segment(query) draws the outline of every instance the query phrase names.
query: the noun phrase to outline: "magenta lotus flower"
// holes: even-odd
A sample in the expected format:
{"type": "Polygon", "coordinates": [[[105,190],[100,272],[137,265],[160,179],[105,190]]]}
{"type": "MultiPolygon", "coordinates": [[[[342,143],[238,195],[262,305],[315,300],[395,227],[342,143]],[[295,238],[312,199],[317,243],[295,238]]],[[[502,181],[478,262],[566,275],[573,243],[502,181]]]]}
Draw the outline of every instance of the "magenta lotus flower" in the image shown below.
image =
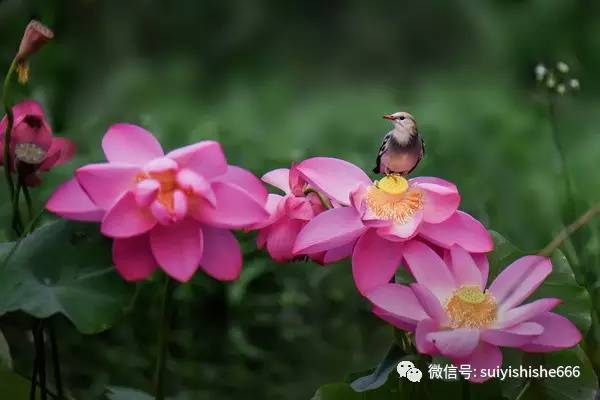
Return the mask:
{"type": "MultiPolygon", "coordinates": [[[[502,354],[499,347],[515,347],[528,352],[548,352],[575,346],[581,339],[581,334],[568,319],[551,311],[561,300],[554,298],[542,298],[523,305],[522,302],[534,292],[551,272],[553,266],[547,258],[536,256],[526,256],[517,260],[503,270],[486,291],[486,281],[475,261],[468,252],[456,245],[450,249],[447,261],[442,260],[439,255],[426,245],[417,241],[411,241],[405,245],[403,252],[406,263],[417,282],[409,286],[389,283],[372,289],[366,295],[374,306],[373,311],[380,317],[400,329],[414,332],[418,351],[426,354],[447,356],[455,365],[468,364],[475,370],[498,368],[502,363],[502,354]]],[[[469,380],[480,383],[487,379],[473,374],[469,380]]]]}
{"type": "MultiPolygon", "coordinates": [[[[12,171],[18,170],[27,186],[38,186],[41,182],[38,171],[47,171],[70,160],[75,152],[75,146],[69,139],[54,137],[43,110],[40,104],[32,100],[26,100],[15,105],[12,109],[14,120],[11,136],[11,140],[9,152],[11,161],[10,167],[12,171]]],[[[8,123],[6,115],[0,122],[0,164],[4,166],[4,136],[8,123]]]]}
{"type": "Polygon", "coordinates": [[[352,264],[354,280],[359,291],[364,294],[374,287],[390,281],[401,261],[405,244],[415,237],[424,239],[433,245],[448,249],[457,244],[472,253],[486,253],[493,249],[492,238],[480,222],[464,212],[458,211],[460,196],[455,185],[442,179],[431,177],[419,177],[407,180],[398,175],[389,175],[374,183],[359,167],[340,159],[316,157],[298,164],[297,169],[311,186],[330,197],[339,205],[318,215],[307,224],[298,235],[294,248],[294,253],[314,253],[344,246],[356,241],[352,255],[352,264]]]}
{"type": "Polygon", "coordinates": [[[60,186],[48,201],[47,209],[68,219],[101,222],[101,233],[113,239],[113,260],[118,271],[126,280],[138,280],[146,278],[159,266],[170,276],[180,281],[188,281],[199,267],[212,277],[221,280],[233,280],[239,276],[242,260],[239,244],[230,230],[244,228],[261,222],[269,216],[265,208],[267,191],[255,176],[240,167],[228,165],[220,145],[214,141],[204,141],[175,150],[165,155],[159,143],[152,134],[137,125],[117,124],[109,128],[103,139],[102,144],[108,163],[92,164],[79,168],[74,178],[60,186]]]}
{"type": "Polygon", "coordinates": [[[269,194],[267,204],[270,215],[268,220],[253,229],[259,229],[257,244],[259,248],[266,248],[272,258],[280,262],[289,261],[304,255],[308,256],[314,261],[321,264],[331,263],[350,255],[354,243],[327,251],[303,254],[293,253],[293,247],[299,232],[310,220],[331,206],[331,199],[327,198],[310,187],[301,174],[297,171],[296,166],[292,165],[291,169],[284,168],[271,171],[263,176],[262,180],[283,191],[285,195],[269,194]]]}

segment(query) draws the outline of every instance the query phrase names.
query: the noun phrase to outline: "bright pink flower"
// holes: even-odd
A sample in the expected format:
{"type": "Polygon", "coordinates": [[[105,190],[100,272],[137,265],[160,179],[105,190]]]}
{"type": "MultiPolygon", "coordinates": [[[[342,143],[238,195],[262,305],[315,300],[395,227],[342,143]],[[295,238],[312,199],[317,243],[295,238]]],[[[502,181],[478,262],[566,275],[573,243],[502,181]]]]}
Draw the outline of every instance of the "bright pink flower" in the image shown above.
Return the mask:
{"type": "MultiPolygon", "coordinates": [[[[12,171],[17,170],[24,178],[27,186],[38,186],[41,181],[37,171],[47,171],[70,160],[75,152],[75,145],[67,139],[54,137],[40,104],[32,100],[26,100],[15,105],[12,109],[14,118],[14,122],[11,134],[11,140],[9,153],[12,162],[10,167],[12,171]]],[[[8,121],[5,115],[0,122],[0,164],[4,166],[4,136],[8,121]]]]}
{"type": "Polygon", "coordinates": [[[351,254],[352,247],[348,246],[316,253],[294,254],[292,250],[297,236],[300,231],[310,220],[331,206],[331,200],[325,197],[321,198],[307,183],[293,164],[291,169],[284,168],[271,171],[263,176],[262,180],[283,191],[285,195],[269,194],[267,205],[270,215],[268,220],[253,229],[259,229],[257,244],[259,248],[266,248],[270,255],[274,260],[282,262],[291,260],[303,255],[307,255],[316,262],[323,264],[334,262],[351,254]],[[323,201],[327,204],[327,208],[323,203],[323,201]]]}
{"type": "Polygon", "coordinates": [[[228,165],[220,145],[214,141],[204,141],[175,150],[165,155],[159,143],[152,134],[137,125],[117,124],[109,128],[103,139],[102,144],[108,163],[92,164],[79,168],[76,172],[75,177],[58,188],[47,203],[47,209],[66,218],[87,221],[101,221],[101,232],[113,239],[113,260],[118,270],[126,280],[139,280],[148,277],[158,265],[175,280],[186,281],[191,278],[199,266],[209,275],[220,280],[233,280],[239,276],[242,262],[240,247],[230,229],[244,228],[258,223],[269,217],[265,207],[267,191],[255,176],[240,167],[228,165]]]}
{"type": "Polygon", "coordinates": [[[407,180],[399,176],[390,175],[374,182],[359,168],[354,165],[339,159],[318,157],[305,160],[296,167],[310,185],[331,198],[342,206],[323,212],[310,221],[299,234],[294,247],[294,253],[307,253],[323,251],[347,245],[356,241],[352,255],[352,264],[354,279],[358,289],[364,294],[371,288],[390,281],[400,263],[405,243],[417,236],[439,247],[448,249],[456,244],[473,253],[484,253],[492,250],[493,242],[490,235],[480,222],[464,212],[458,211],[460,196],[455,185],[442,179],[431,177],[420,177],[407,180]]]}
{"type": "MultiPolygon", "coordinates": [[[[502,354],[499,347],[516,347],[528,352],[547,352],[574,346],[581,340],[581,334],[569,320],[551,311],[561,300],[553,298],[544,298],[522,305],[523,301],[537,289],[551,272],[552,266],[549,259],[537,256],[528,256],[520,258],[503,270],[486,290],[486,281],[473,257],[459,246],[452,246],[445,262],[428,245],[412,240],[403,249],[404,259],[417,282],[409,286],[389,283],[369,290],[367,296],[374,306],[373,311],[382,319],[401,329],[414,332],[418,352],[449,357],[455,365],[468,364],[475,370],[498,368],[502,363],[502,354]]],[[[472,382],[482,382],[487,378],[471,376],[472,382]]]]}

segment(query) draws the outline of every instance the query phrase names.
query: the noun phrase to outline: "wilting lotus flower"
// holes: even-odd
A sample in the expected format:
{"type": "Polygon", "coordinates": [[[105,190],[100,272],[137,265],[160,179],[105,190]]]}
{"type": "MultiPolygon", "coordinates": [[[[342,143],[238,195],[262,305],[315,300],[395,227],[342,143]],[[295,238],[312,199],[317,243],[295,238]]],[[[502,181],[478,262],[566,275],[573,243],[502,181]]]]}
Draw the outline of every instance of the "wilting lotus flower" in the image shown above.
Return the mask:
{"type": "MultiPolygon", "coordinates": [[[[10,167],[12,171],[17,170],[27,186],[37,186],[41,181],[37,171],[47,171],[54,167],[62,164],[71,159],[75,151],[75,146],[69,139],[54,137],[40,104],[32,100],[26,100],[15,105],[12,109],[14,120],[11,136],[9,153],[11,161],[10,167]]],[[[4,136],[7,126],[7,118],[5,115],[0,122],[0,163],[4,166],[4,136]]]]}
{"type": "MultiPolygon", "coordinates": [[[[296,258],[301,255],[292,252],[296,238],[301,229],[313,218],[320,213],[331,207],[331,200],[327,198],[308,185],[301,174],[297,171],[296,166],[292,165],[291,169],[284,168],[271,171],[262,177],[263,181],[270,184],[283,191],[285,195],[269,194],[267,204],[270,215],[268,220],[253,229],[259,229],[257,243],[259,248],[265,247],[273,259],[277,261],[288,261],[296,258]]],[[[351,254],[353,242],[345,246],[327,251],[302,255],[307,255],[317,262],[323,264],[334,262],[351,254]]]]}
{"type": "MultiPolygon", "coordinates": [[[[551,311],[561,300],[554,298],[542,298],[523,305],[520,304],[539,287],[552,270],[551,262],[546,258],[535,256],[526,256],[517,260],[503,270],[486,290],[486,281],[471,255],[459,246],[453,246],[450,250],[448,260],[444,261],[428,246],[417,241],[410,241],[403,250],[405,261],[417,282],[409,286],[388,283],[370,290],[366,295],[374,306],[374,312],[383,319],[401,329],[414,332],[418,352],[433,355],[443,355],[449,357],[455,365],[468,364],[475,370],[496,368],[502,364],[502,354],[499,347],[516,347],[528,352],[547,352],[574,346],[581,340],[581,334],[569,320],[551,311]]],[[[470,380],[480,382],[488,379],[472,375],[470,380]]]]}
{"type": "Polygon", "coordinates": [[[104,136],[102,144],[108,163],[87,165],[78,169],[74,178],[60,186],[46,204],[49,210],[66,218],[87,221],[101,221],[101,233],[114,239],[113,246],[113,260],[118,270],[126,280],[139,280],[148,277],[158,265],[170,276],[180,281],[188,281],[199,267],[214,278],[221,280],[233,280],[239,276],[242,261],[240,247],[230,229],[244,228],[259,223],[268,217],[265,205],[267,192],[259,180],[249,172],[239,167],[228,165],[219,143],[214,141],[204,141],[175,150],[165,155],[159,143],[152,134],[137,125],[117,124],[112,126],[104,136]]]}
{"type": "Polygon", "coordinates": [[[27,26],[20,44],[18,52],[15,58],[17,65],[18,78],[21,83],[25,83],[28,81],[29,71],[29,65],[28,61],[29,57],[38,51],[49,41],[53,39],[54,35],[51,30],[40,22],[32,19],[27,26]]]}
{"type": "Polygon", "coordinates": [[[316,157],[298,164],[297,169],[310,185],[345,207],[337,207],[319,214],[307,224],[299,234],[294,247],[294,253],[311,253],[329,250],[357,241],[352,254],[352,264],[354,279],[358,289],[364,294],[371,288],[388,282],[394,274],[401,260],[405,243],[417,236],[437,246],[447,249],[456,244],[473,253],[484,253],[493,250],[493,240],[482,224],[468,214],[457,210],[460,200],[456,185],[441,179],[432,177],[420,177],[407,180],[397,175],[390,175],[374,182],[358,167],[340,159],[316,157]]]}

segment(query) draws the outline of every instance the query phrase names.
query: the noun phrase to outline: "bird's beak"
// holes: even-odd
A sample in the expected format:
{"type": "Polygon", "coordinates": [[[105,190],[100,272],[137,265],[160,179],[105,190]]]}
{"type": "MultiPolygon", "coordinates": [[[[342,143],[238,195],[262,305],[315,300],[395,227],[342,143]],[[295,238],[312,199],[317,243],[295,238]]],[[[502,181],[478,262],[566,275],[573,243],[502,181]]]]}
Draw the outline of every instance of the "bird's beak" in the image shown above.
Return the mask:
{"type": "Polygon", "coordinates": [[[384,115],[383,118],[387,120],[394,120],[395,118],[391,115],[384,115]]]}

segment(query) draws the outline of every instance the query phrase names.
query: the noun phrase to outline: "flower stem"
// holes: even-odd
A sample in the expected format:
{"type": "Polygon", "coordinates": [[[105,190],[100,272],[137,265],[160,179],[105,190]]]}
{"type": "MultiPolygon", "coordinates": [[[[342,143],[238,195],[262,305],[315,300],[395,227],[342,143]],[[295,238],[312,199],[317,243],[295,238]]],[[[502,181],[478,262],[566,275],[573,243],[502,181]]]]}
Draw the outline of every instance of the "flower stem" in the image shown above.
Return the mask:
{"type": "Polygon", "coordinates": [[[34,343],[34,355],[32,373],[31,378],[30,397],[29,395],[30,400],[36,400],[37,381],[39,370],[39,364],[38,343],[37,345],[38,339],[37,331],[38,327],[38,322],[39,321],[35,320],[34,325],[32,332],[34,343]]]}
{"type": "Polygon", "coordinates": [[[164,285],[163,300],[161,316],[161,323],[159,335],[159,341],[155,379],[155,400],[165,400],[164,379],[168,350],[168,346],[171,330],[171,316],[172,310],[173,294],[175,287],[175,283],[171,278],[167,276],[164,285]]]}
{"type": "Polygon", "coordinates": [[[10,147],[11,135],[14,122],[14,117],[8,94],[10,87],[10,82],[16,68],[16,59],[14,59],[11,64],[5,78],[3,86],[2,102],[3,104],[7,119],[7,125],[4,134],[4,139],[3,160],[5,175],[10,196],[12,201],[15,189],[11,170],[10,147]]]}
{"type": "Polygon", "coordinates": [[[57,338],[53,322],[50,319],[48,322],[48,330],[51,347],[53,368],[55,384],[57,395],[58,400],[64,400],[64,394],[61,375],[61,371],[57,338]]]}
{"type": "Polygon", "coordinates": [[[597,203],[589,209],[576,220],[572,223],[564,228],[556,237],[541,250],[538,253],[538,255],[549,257],[555,249],[561,246],[568,237],[581,227],[588,223],[590,221],[598,214],[600,214],[600,203],[597,203]]]}
{"type": "Polygon", "coordinates": [[[561,171],[564,181],[564,193],[567,204],[567,210],[566,221],[570,221],[574,219],[576,215],[575,198],[573,186],[567,167],[567,161],[565,151],[558,131],[556,113],[556,105],[553,98],[553,95],[549,95],[548,102],[548,110],[553,142],[556,149],[559,155],[561,167],[561,171]]]}
{"type": "Polygon", "coordinates": [[[531,383],[532,382],[528,379],[523,386],[515,399],[516,400],[521,400],[527,390],[528,390],[531,383]]]}
{"type": "Polygon", "coordinates": [[[28,188],[25,184],[22,184],[22,189],[24,196],[26,202],[28,215],[27,224],[23,224],[25,225],[29,224],[33,217],[33,205],[31,195],[28,188]]]}
{"type": "Polygon", "coordinates": [[[19,206],[21,186],[17,184],[12,200],[12,225],[13,229],[19,238],[23,232],[23,224],[21,218],[19,206]]]}
{"type": "MultiPolygon", "coordinates": [[[[37,366],[37,374],[39,379],[40,395],[41,393],[40,400],[47,400],[48,394],[46,380],[46,369],[45,350],[44,327],[44,320],[37,318],[34,331],[35,358],[37,366]]],[[[32,386],[35,386],[35,381],[32,381],[32,386]]],[[[33,393],[35,393],[35,389],[34,387],[33,393]]]]}
{"type": "Polygon", "coordinates": [[[3,83],[2,102],[7,119],[7,123],[3,139],[3,166],[13,212],[12,219],[12,226],[17,236],[21,236],[23,226],[19,211],[19,188],[15,189],[15,185],[11,171],[12,165],[10,150],[11,139],[14,122],[14,116],[12,110],[12,106],[9,97],[10,85],[12,77],[16,69],[17,62],[15,57],[12,61],[3,83]]]}

